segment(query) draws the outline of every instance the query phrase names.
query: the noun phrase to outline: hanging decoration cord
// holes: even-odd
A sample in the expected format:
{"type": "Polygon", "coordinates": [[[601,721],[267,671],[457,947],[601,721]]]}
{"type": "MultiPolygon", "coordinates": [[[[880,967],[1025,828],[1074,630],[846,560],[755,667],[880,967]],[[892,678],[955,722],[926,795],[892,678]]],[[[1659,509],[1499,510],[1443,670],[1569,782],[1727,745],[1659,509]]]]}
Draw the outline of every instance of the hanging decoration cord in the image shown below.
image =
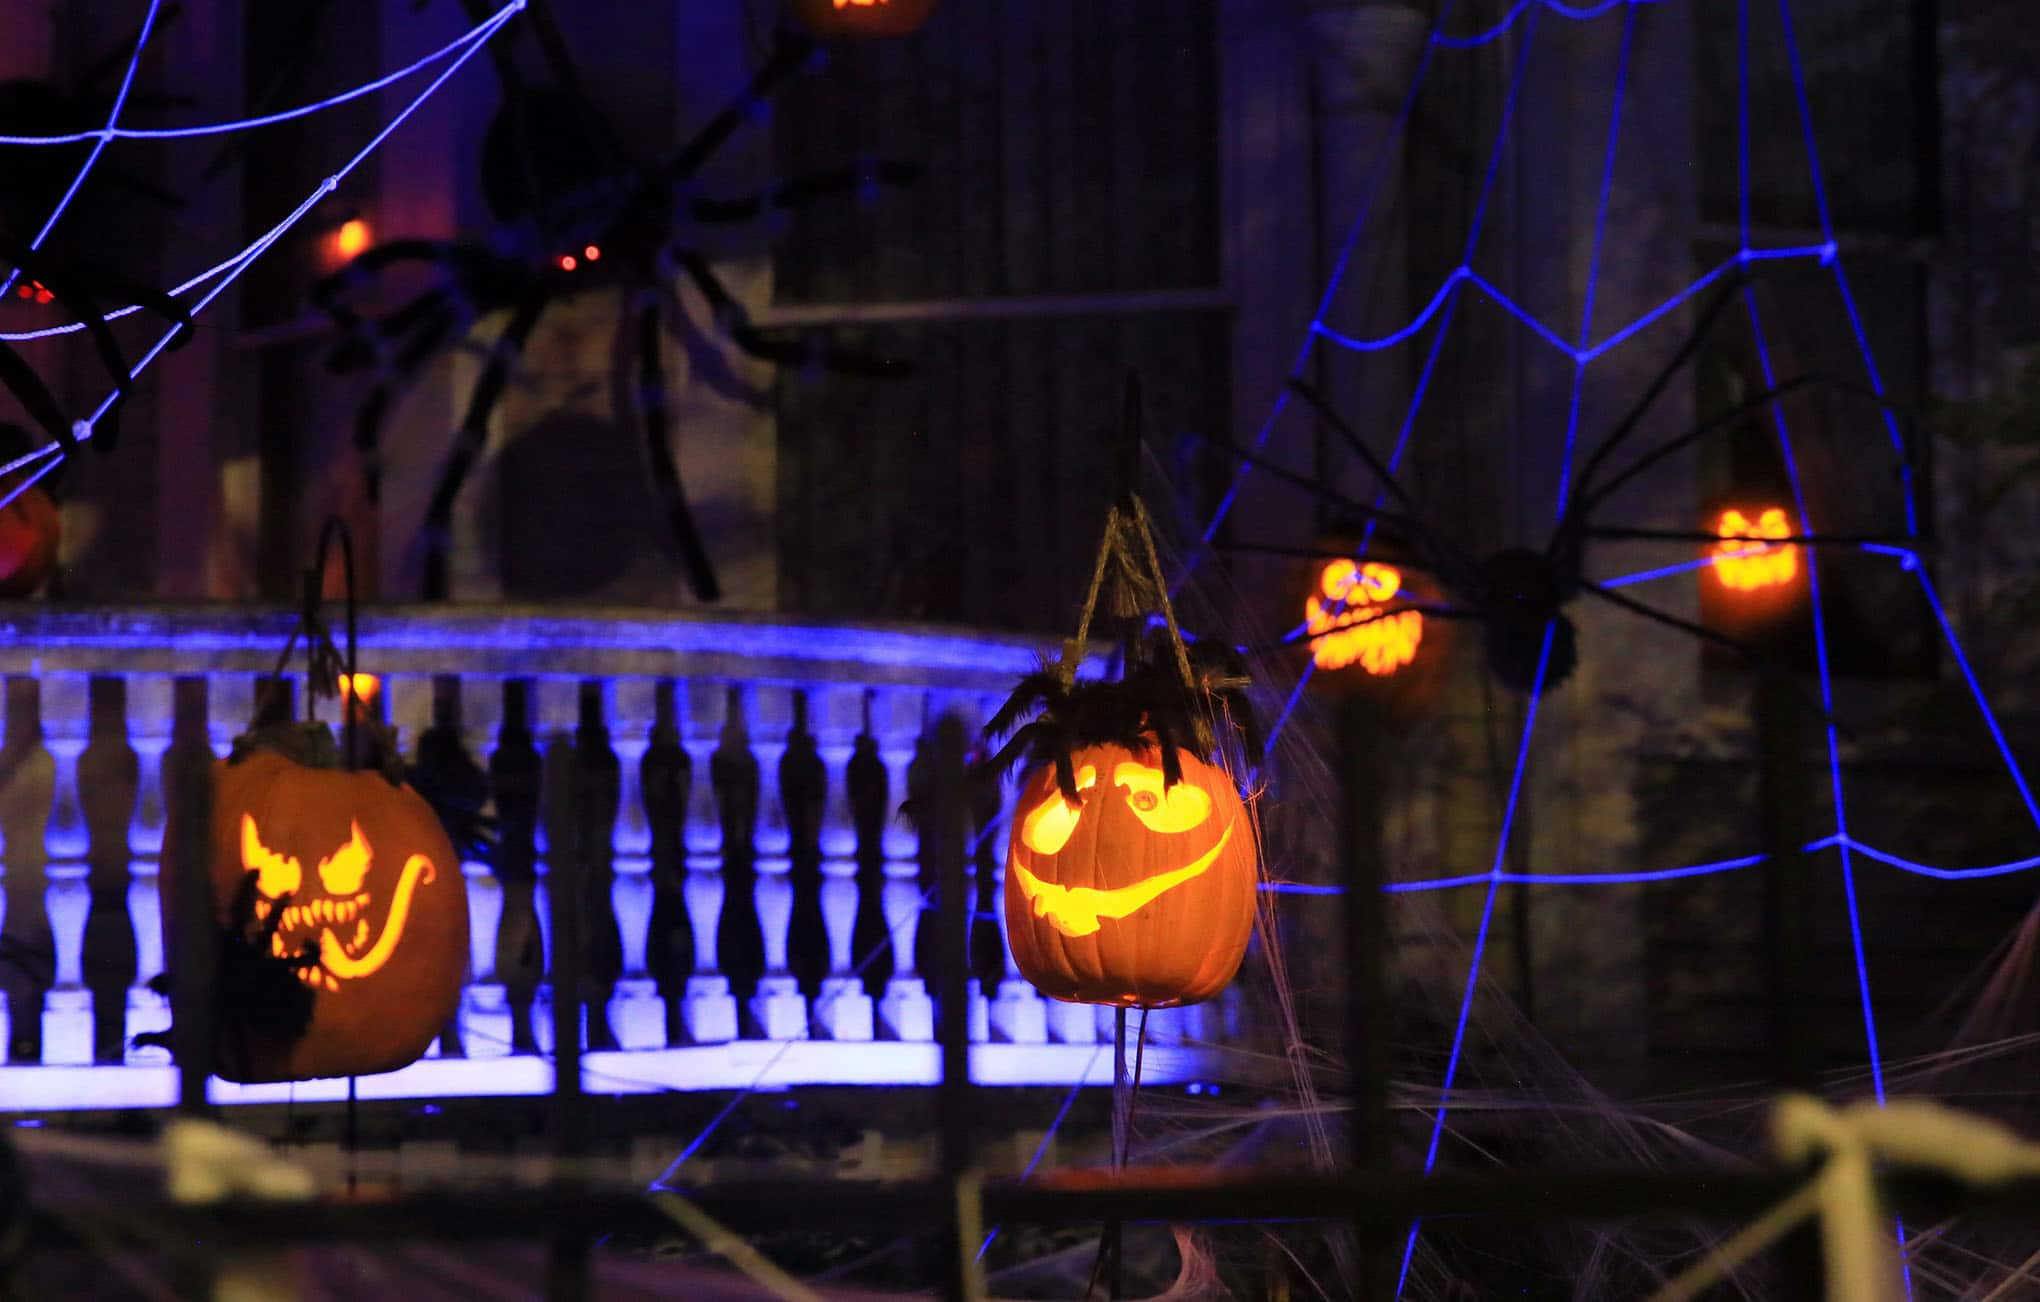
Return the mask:
{"type": "Polygon", "coordinates": [[[358,622],[355,563],[350,531],[344,519],[330,517],[322,527],[310,566],[303,574],[299,617],[272,671],[272,680],[280,681],[301,637],[305,644],[307,685],[306,717],[312,717],[318,696],[342,697],[343,766],[352,771],[357,765],[356,708],[350,708],[350,700],[359,701],[357,646],[358,622]],[[338,547],[343,587],[345,652],[337,647],[322,615],[324,581],[331,549],[338,547]]]}

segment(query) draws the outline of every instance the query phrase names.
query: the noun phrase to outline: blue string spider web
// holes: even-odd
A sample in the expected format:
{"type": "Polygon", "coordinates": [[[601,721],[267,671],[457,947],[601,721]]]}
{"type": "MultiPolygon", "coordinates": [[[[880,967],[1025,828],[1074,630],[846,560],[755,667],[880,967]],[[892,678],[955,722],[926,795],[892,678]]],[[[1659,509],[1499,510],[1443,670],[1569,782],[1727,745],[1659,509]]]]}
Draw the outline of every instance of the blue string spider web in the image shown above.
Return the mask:
{"type": "MultiPolygon", "coordinates": [[[[167,293],[182,303],[185,295],[206,287],[183,307],[194,318],[305,218],[525,8],[526,0],[510,0],[456,39],[398,69],[313,103],[256,117],[180,127],[146,129],[121,127],[120,118],[162,7],[162,0],[150,0],[106,125],[93,131],[43,136],[0,135],[0,146],[46,147],[93,142],[75,176],[28,246],[31,253],[43,247],[113,140],[161,140],[227,134],[305,117],[368,95],[437,67],[437,73],[351,157],[324,179],[286,215],[238,251],[172,287],[167,293]]],[[[85,416],[72,420],[64,435],[0,466],[0,478],[28,468],[0,498],[2,508],[54,470],[79,445],[89,440],[132,384],[189,326],[176,322],[154,339],[113,390],[85,416]]],[[[86,321],[27,331],[0,332],[0,346],[87,331],[86,321]]],[[[140,305],[125,305],[103,313],[105,322],[127,317],[144,310],[140,305]]],[[[0,285],[2,300],[23,272],[11,266],[0,285]]]]}
{"type": "MultiPolygon", "coordinates": [[[[1291,385],[1277,394],[1191,555],[1178,589],[1214,544],[1296,389],[1323,349],[1346,355],[1375,354],[1430,337],[1383,464],[1391,476],[1404,464],[1426,395],[1437,382],[1440,355],[1459,309],[1474,296],[1500,310],[1570,371],[1557,495],[1560,518],[1575,491],[1582,408],[1590,367],[1710,290],[1737,300],[1766,390],[1792,379],[1780,373],[1775,322],[1767,322],[1751,273],[1796,264],[1830,280],[1859,370],[1853,380],[1875,403],[1879,417],[1847,432],[1855,457],[1884,456],[1894,467],[1901,517],[1891,539],[1845,543],[1831,526],[1820,530],[1809,502],[1805,431],[1797,443],[1783,403],[1771,402],[1765,416],[1785,476],[1797,536],[1823,542],[1797,548],[1804,558],[1832,825],[1802,849],[1835,852],[1845,909],[1870,1087],[1880,1105],[1886,1098],[1885,1065],[1872,991],[1857,877],[1858,860],[1938,882],[1996,877],[2040,868],[2040,854],[1954,867],[1921,861],[1857,834],[1844,786],[1844,751],[1835,720],[1834,593],[1822,591],[1822,553],[1838,564],[1846,549],[1910,578],[2033,828],[2040,832],[2040,809],[1919,552],[1921,506],[1913,466],[1837,238],[1790,0],[1775,0],[1775,18],[1796,119],[1789,125],[1802,149],[1820,238],[1795,245],[1757,240],[1751,200],[1751,0],[1736,0],[1738,218],[1735,250],[1634,318],[1611,327],[1596,323],[1595,311],[1632,73],[1638,10],[1680,0],[1609,0],[1587,5],[1521,0],[1490,26],[1464,32],[1453,25],[1454,0],[1444,0],[1428,34],[1394,126],[1372,164],[1360,211],[1351,224],[1290,371],[1291,385]],[[1534,33],[1541,21],[1622,24],[1579,320],[1551,324],[1476,267],[1475,257],[1519,104],[1534,33]],[[1374,335],[1356,334],[1332,324],[1329,313],[1369,236],[1375,198],[1442,53],[1468,51],[1513,37],[1516,47],[1460,259],[1408,321],[1374,335]]],[[[1486,886],[1422,1165],[1428,1175],[1438,1160],[1502,886],[1614,886],[1714,876],[1759,867],[1769,856],[1755,852],[1672,867],[1553,873],[1512,870],[1510,856],[1541,700],[1552,672],[1554,622],[1546,624],[1513,755],[1498,834],[1487,870],[1392,882],[1385,889],[1401,895],[1486,886]]],[[[1714,563],[1705,557],[1599,579],[1607,590],[1645,585],[1695,573],[1714,563]]],[[[1288,726],[1316,668],[1306,663],[1271,732],[1288,726]]],[[[1404,1243],[1396,1294],[1406,1287],[1421,1226],[1413,1224],[1404,1243]]],[[[1264,889],[1297,894],[1337,894],[1338,888],[1273,882],[1264,889]]],[[[1369,553],[1381,515],[1369,515],[1353,556],[1369,553]]],[[[1389,486],[1378,483],[1372,509],[1391,507],[1389,486]]],[[[1691,21],[1728,21],[1725,5],[1691,21]]],[[[1310,630],[1298,627],[1284,640],[1301,641],[1310,630]]]]}

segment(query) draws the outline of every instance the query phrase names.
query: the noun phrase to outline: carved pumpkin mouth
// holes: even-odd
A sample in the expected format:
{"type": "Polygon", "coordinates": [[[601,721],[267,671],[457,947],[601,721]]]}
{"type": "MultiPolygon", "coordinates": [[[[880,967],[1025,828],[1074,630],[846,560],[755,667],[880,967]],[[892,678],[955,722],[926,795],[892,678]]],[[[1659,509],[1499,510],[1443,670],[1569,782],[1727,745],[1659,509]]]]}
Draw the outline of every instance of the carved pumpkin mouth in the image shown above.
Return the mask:
{"type": "Polygon", "coordinates": [[[1164,893],[1205,873],[1216,861],[1228,843],[1235,826],[1229,823],[1215,844],[1191,863],[1119,888],[1070,887],[1044,881],[1016,861],[1012,866],[1024,895],[1037,915],[1063,935],[1076,937],[1094,934],[1101,929],[1101,919],[1123,919],[1137,912],[1164,893]]]}
{"type": "Polygon", "coordinates": [[[1348,558],[1327,562],[1320,575],[1319,591],[1305,599],[1306,629],[1317,668],[1335,671],[1357,662],[1370,675],[1387,676],[1413,661],[1422,637],[1422,612],[1414,609],[1386,609],[1383,604],[1402,594],[1401,572],[1377,561],[1358,564],[1348,558]]]}
{"type": "Polygon", "coordinates": [[[366,977],[382,969],[400,945],[417,886],[434,881],[437,873],[428,856],[411,854],[401,872],[379,934],[375,935],[367,913],[375,898],[367,889],[341,895],[332,888],[361,886],[373,864],[373,850],[357,824],[352,826],[350,840],[318,863],[318,875],[331,894],[299,903],[296,888],[303,878],[298,860],[263,846],[254,817],[242,815],[243,868],[257,874],[256,918],[266,922],[280,907],[281,917],[271,939],[272,956],[283,959],[303,952],[308,945],[316,947],[319,963],[295,969],[301,982],[337,993],[341,982],[366,977]]]}

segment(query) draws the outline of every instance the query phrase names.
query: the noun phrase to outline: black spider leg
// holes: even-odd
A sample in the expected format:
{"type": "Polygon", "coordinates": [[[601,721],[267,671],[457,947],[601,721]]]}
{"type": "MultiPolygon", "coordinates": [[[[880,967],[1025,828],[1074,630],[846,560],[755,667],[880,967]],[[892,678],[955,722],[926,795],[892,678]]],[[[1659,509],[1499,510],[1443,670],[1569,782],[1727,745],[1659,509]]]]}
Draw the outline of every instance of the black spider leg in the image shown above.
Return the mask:
{"type": "MultiPolygon", "coordinates": [[[[260,92],[249,100],[246,111],[251,116],[267,114],[276,108],[284,91],[289,87],[303,84],[303,75],[317,52],[317,34],[334,0],[311,0],[300,5],[296,26],[286,44],[286,55],[273,70],[260,92]]],[[[242,153],[249,132],[234,132],[211,161],[200,172],[201,181],[212,180],[242,153]]]]}
{"type": "Polygon", "coordinates": [[[669,436],[666,403],[666,379],[662,359],[663,337],[662,316],[657,296],[647,294],[639,309],[636,326],[639,369],[638,398],[646,447],[654,485],[662,501],[694,595],[702,602],[717,602],[722,594],[713,564],[702,541],[688,504],[669,436]]]}
{"type": "Polygon", "coordinates": [[[1759,673],[1783,683],[1808,706],[1814,715],[1833,725],[1846,736],[1850,730],[1834,717],[1808,685],[1777,662],[1739,639],[1706,626],[1663,611],[1594,582],[1582,580],[1579,588],[1586,593],[1647,620],[1682,632],[1732,651],[1759,673]]]}
{"type": "Polygon", "coordinates": [[[718,323],[744,353],[779,366],[812,367],[832,373],[869,378],[896,378],[913,373],[911,362],[838,346],[821,330],[799,331],[786,335],[762,329],[753,324],[746,309],[729,292],[706,259],[693,251],[675,250],[676,260],[706,299],[718,323]]]}
{"type": "Polygon", "coordinates": [[[343,332],[343,339],[326,358],[327,368],[337,373],[375,365],[383,372],[357,413],[353,434],[369,501],[380,501],[380,432],[396,397],[454,333],[483,312],[516,301],[516,289],[529,272],[491,253],[446,240],[404,239],[379,244],[313,285],[309,297],[343,332]],[[364,319],[348,302],[345,291],[372,278],[385,268],[401,262],[423,262],[445,270],[448,278],[378,320],[364,319]],[[390,342],[408,337],[408,341],[392,350],[390,342]]]}
{"type": "Polygon", "coordinates": [[[573,98],[595,137],[610,154],[612,161],[621,164],[629,157],[623,140],[607,117],[601,113],[588,91],[546,0],[526,0],[526,16],[541,53],[559,86],[573,98]]]}
{"type": "Polygon", "coordinates": [[[1463,578],[1472,574],[1477,568],[1473,561],[1441,535],[1421,527],[1422,510],[1385,463],[1381,461],[1353,427],[1336,412],[1322,393],[1299,376],[1291,376],[1286,386],[1307,402],[1342,438],[1373,475],[1378,483],[1404,507],[1412,521],[1419,522],[1420,536],[1416,539],[1423,554],[1431,559],[1434,572],[1463,578]]]}
{"type": "Polygon", "coordinates": [[[1647,453],[1606,482],[1580,495],[1582,517],[1623,485],[1661,461],[1726,426],[1732,425],[1771,406],[1802,389],[1823,386],[1866,399],[1906,419],[1909,424],[1916,424],[1917,413],[1864,385],[1818,372],[1808,372],[1778,384],[1704,421],[1699,425],[1647,453]]]}
{"type": "MultiPolygon", "coordinates": [[[[542,245],[554,243],[542,200],[544,193],[530,148],[529,120],[525,103],[525,81],[517,64],[514,43],[510,41],[491,41],[489,53],[502,87],[504,105],[510,116],[510,128],[518,147],[516,152],[523,177],[528,204],[525,216],[532,221],[542,245]]],[[[487,0],[462,0],[462,7],[472,24],[479,26],[493,17],[487,0]]]]}
{"type": "Polygon", "coordinates": [[[772,210],[795,210],[813,205],[830,198],[860,193],[868,186],[909,186],[920,180],[926,169],[919,163],[879,159],[866,167],[845,167],[807,175],[747,195],[731,197],[695,196],[688,201],[687,214],[700,222],[720,224],[754,220],[772,210]]]}
{"type": "MultiPolygon", "coordinates": [[[[115,387],[114,400],[94,426],[94,440],[103,453],[113,451],[118,443],[121,411],[135,381],[106,313],[93,292],[98,286],[91,274],[11,241],[0,241],[0,255],[50,293],[84,328],[115,387]]],[[[180,347],[187,342],[192,316],[176,299],[152,288],[113,282],[110,287],[117,293],[124,293],[173,323],[168,346],[180,347]]]]}
{"type": "Polygon", "coordinates": [[[475,384],[465,416],[427,511],[424,526],[424,589],[427,600],[445,600],[449,590],[450,523],[453,507],[466,479],[486,445],[490,417],[507,388],[512,367],[521,356],[524,346],[555,294],[555,281],[543,276],[532,284],[492,347],[490,356],[475,384]]]}
{"type": "Polygon", "coordinates": [[[26,412],[61,449],[55,456],[64,459],[75,453],[79,445],[71,424],[40,375],[9,343],[0,340],[0,381],[26,412]]]}
{"type": "Polygon", "coordinates": [[[1694,359],[1721,322],[1726,308],[1747,285],[1747,273],[1738,269],[1708,304],[1671,358],[1660,369],[1636,401],[1589,455],[1576,477],[1572,508],[1567,511],[1568,521],[1584,517],[1587,508],[1581,504],[1595,500],[1594,482],[1603,463],[1636,433],[1645,417],[1676,375],[1694,359]]]}
{"type": "Polygon", "coordinates": [[[1362,518],[1374,521],[1397,534],[1393,541],[1420,549],[1427,533],[1422,522],[1415,517],[1360,503],[1340,492],[1278,465],[1266,458],[1236,446],[1222,436],[1192,430],[1189,436],[1207,444],[1216,450],[1277,480],[1362,518]]]}
{"type": "Polygon", "coordinates": [[[777,86],[807,64],[816,47],[813,39],[783,30],[776,34],[773,52],[753,75],[746,87],[707,122],[667,160],[662,170],[664,182],[684,182],[690,180],[750,115],[751,108],[771,94],[777,86]]]}

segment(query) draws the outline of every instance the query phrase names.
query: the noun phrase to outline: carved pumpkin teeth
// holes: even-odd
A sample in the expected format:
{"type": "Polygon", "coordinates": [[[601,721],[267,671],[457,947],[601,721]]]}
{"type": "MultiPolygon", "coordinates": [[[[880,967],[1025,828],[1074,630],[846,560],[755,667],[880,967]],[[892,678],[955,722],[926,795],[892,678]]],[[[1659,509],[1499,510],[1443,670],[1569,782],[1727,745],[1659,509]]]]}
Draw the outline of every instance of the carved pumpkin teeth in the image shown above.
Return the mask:
{"type": "Polygon", "coordinates": [[[285,955],[285,950],[282,935],[277,933],[271,935],[273,956],[280,958],[285,955]]]}
{"type": "Polygon", "coordinates": [[[269,900],[257,898],[254,906],[256,919],[259,921],[267,919],[272,909],[272,905],[269,900]]]}
{"type": "Polygon", "coordinates": [[[357,952],[365,945],[368,935],[368,924],[364,917],[358,921],[356,932],[351,949],[357,952]]]}

